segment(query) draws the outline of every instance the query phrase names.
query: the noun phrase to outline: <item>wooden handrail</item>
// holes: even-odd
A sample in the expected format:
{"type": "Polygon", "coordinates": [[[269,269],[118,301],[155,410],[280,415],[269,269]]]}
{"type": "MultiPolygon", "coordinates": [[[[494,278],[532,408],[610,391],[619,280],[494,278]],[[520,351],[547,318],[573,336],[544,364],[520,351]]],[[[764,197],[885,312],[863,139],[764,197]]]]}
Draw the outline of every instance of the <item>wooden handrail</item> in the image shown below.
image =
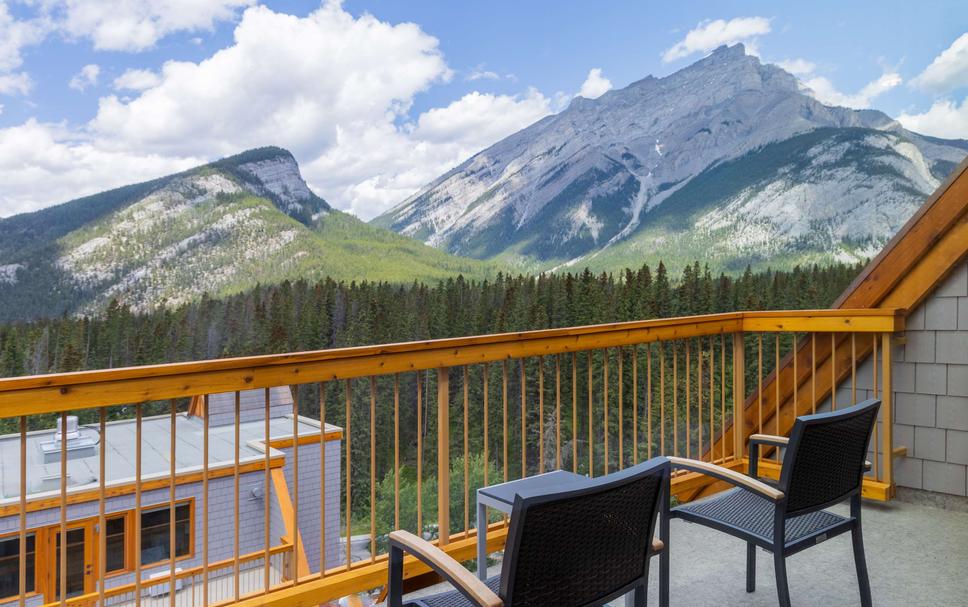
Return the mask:
{"type": "Polygon", "coordinates": [[[542,330],[291,353],[0,379],[0,411],[11,417],[193,396],[204,394],[387,374],[626,345],[748,331],[785,331],[892,332],[903,329],[904,318],[900,310],[824,310],[739,312],[542,330]]]}

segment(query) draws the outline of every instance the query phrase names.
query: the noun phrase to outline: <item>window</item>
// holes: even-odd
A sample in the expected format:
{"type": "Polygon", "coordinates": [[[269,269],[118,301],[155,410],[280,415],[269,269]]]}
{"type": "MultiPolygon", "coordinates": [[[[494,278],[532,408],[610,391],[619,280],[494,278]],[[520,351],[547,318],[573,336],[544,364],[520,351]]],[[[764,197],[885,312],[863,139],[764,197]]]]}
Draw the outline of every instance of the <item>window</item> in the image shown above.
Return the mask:
{"type": "MultiPolygon", "coordinates": [[[[0,598],[18,596],[20,592],[20,540],[19,535],[0,539],[0,598]]],[[[35,538],[34,533],[26,534],[26,554],[25,569],[26,591],[29,593],[34,591],[35,581],[35,538]]]]}
{"type": "Polygon", "coordinates": [[[105,571],[108,573],[125,570],[127,561],[126,558],[126,516],[118,516],[120,517],[111,518],[106,521],[105,538],[106,545],[105,566],[105,571]]]}
{"type": "MultiPolygon", "coordinates": [[[[141,517],[141,564],[150,564],[168,560],[170,556],[170,510],[168,505],[160,508],[143,511],[141,517]]],[[[176,558],[189,555],[191,550],[191,502],[175,505],[175,540],[176,558]]]]}

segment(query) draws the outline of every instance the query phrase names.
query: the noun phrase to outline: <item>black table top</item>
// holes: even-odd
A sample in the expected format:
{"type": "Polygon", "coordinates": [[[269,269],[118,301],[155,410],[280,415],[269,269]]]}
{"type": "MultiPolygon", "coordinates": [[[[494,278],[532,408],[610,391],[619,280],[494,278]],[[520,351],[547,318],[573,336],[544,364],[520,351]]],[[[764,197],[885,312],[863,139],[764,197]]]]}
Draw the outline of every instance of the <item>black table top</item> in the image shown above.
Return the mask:
{"type": "Polygon", "coordinates": [[[478,494],[490,499],[486,501],[497,501],[512,507],[516,494],[523,491],[528,491],[562,485],[572,485],[579,486],[591,480],[584,476],[566,471],[558,470],[483,488],[478,489],[478,494]]]}

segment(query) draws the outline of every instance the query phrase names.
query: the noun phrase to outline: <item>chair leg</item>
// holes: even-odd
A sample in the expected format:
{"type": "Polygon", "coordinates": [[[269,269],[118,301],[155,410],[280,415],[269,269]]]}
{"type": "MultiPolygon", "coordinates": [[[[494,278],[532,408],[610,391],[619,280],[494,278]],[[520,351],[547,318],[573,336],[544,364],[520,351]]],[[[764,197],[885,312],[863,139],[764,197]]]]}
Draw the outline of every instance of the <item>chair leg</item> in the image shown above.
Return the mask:
{"type": "Polygon", "coordinates": [[[756,565],[756,545],[748,541],[747,546],[747,558],[746,565],[747,569],[746,586],[746,590],[749,594],[755,591],[756,565]]]}
{"type": "Polygon", "coordinates": [[[864,549],[861,526],[858,522],[854,527],[851,532],[854,557],[860,593],[862,607],[872,607],[872,599],[864,549]]]}
{"type": "Polygon", "coordinates": [[[785,558],[781,550],[774,553],[774,563],[778,597],[778,603],[779,607],[791,607],[785,562],[785,558]]]}

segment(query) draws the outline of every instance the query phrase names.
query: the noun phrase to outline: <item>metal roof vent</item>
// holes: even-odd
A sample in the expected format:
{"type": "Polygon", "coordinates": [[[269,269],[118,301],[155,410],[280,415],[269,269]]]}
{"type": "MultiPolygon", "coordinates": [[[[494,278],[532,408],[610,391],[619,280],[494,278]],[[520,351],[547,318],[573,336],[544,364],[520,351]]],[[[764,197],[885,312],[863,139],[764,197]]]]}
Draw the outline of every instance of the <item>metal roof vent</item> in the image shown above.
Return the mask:
{"type": "Polygon", "coordinates": [[[40,443],[40,447],[43,453],[45,463],[52,463],[59,462],[63,446],[63,442],[66,441],[66,451],[68,461],[89,457],[96,455],[96,449],[99,442],[97,432],[86,428],[81,429],[78,424],[78,418],[74,416],[66,416],[66,427],[62,427],[63,418],[58,418],[57,427],[53,435],[53,440],[40,443]]]}

